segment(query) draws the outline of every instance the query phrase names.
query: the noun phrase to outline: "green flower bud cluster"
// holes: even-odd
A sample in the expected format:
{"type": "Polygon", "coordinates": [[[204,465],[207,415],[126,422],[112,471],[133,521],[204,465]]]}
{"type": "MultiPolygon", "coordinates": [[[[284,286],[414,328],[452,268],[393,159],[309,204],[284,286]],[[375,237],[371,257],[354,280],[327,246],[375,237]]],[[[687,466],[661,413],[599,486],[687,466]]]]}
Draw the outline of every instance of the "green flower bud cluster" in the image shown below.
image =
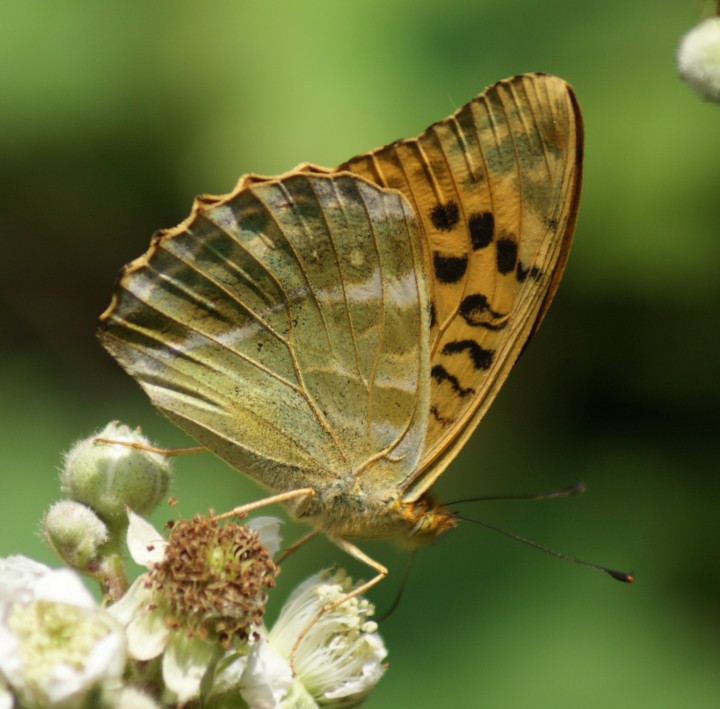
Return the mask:
{"type": "Polygon", "coordinates": [[[107,590],[118,584],[117,592],[121,593],[126,583],[115,577],[117,551],[121,545],[127,526],[127,510],[131,509],[141,515],[148,515],[162,502],[169,486],[171,475],[169,458],[155,450],[147,439],[139,432],[117,422],[112,422],[96,434],[77,442],[66,455],[60,477],[61,489],[66,498],[54,504],[44,516],[42,530],[47,541],[65,563],[82,572],[97,578],[107,590]]]}

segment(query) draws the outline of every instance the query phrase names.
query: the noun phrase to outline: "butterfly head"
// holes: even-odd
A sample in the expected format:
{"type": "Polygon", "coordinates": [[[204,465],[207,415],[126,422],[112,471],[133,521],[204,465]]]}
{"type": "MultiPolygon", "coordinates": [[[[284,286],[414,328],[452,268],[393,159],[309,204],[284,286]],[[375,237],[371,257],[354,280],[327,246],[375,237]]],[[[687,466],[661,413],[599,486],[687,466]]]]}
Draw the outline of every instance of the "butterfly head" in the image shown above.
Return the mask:
{"type": "Polygon", "coordinates": [[[415,548],[426,545],[439,536],[456,527],[458,522],[454,515],[446,508],[432,500],[427,494],[415,501],[401,503],[402,534],[397,535],[396,539],[400,546],[415,548]]]}

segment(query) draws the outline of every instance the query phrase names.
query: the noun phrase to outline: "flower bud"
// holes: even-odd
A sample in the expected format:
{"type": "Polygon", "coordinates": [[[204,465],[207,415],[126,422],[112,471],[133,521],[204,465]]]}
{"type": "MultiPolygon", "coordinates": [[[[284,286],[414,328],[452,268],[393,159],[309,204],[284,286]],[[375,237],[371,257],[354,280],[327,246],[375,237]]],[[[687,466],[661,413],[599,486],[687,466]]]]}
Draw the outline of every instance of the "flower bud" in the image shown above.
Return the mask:
{"type": "Polygon", "coordinates": [[[90,572],[97,568],[101,555],[101,548],[109,538],[107,527],[94,511],[81,503],[70,500],[64,500],[54,504],[48,511],[43,520],[42,531],[46,540],[62,560],[70,566],[81,571],[90,572]]]}
{"type": "Polygon", "coordinates": [[[77,442],[66,455],[64,468],[61,474],[62,489],[67,496],[92,508],[109,524],[123,526],[127,523],[126,506],[140,514],[147,515],[155,509],[167,492],[171,474],[169,460],[166,456],[141,448],[151,446],[148,440],[138,432],[116,422],[112,422],[97,434],[77,442]],[[99,442],[97,438],[112,440],[115,444],[99,442]],[[122,443],[130,443],[140,447],[131,447],[122,443]]]}

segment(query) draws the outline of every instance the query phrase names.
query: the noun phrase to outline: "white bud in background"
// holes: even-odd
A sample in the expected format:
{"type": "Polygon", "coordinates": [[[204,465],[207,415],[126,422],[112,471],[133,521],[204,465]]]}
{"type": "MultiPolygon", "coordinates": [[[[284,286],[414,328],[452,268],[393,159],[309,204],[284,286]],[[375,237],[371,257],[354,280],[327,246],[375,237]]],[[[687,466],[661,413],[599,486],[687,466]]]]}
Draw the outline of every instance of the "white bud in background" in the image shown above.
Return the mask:
{"type": "Polygon", "coordinates": [[[685,34],[680,43],[677,55],[677,62],[680,77],[698,93],[703,99],[713,102],[720,102],[720,17],[713,17],[705,20],[685,34]]]}

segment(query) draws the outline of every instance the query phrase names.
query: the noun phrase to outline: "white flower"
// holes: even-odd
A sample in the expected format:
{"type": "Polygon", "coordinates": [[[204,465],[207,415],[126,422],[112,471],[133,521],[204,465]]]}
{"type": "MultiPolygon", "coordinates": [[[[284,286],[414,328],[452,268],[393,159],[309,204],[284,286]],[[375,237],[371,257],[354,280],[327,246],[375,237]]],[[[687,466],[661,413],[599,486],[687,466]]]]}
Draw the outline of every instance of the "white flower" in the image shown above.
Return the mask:
{"type": "MultiPolygon", "coordinates": [[[[353,706],[359,704],[377,683],[384,672],[383,660],[388,653],[377,631],[377,624],[367,619],[374,611],[373,606],[363,597],[353,597],[323,614],[314,622],[298,645],[294,661],[298,680],[317,703],[326,706],[353,706]]],[[[352,580],[341,570],[334,572],[327,571],[317,574],[303,582],[292,594],[283,608],[277,621],[267,638],[268,643],[277,653],[288,661],[298,638],[321,609],[340,600],[353,589],[352,580]]]]}
{"type": "Polygon", "coordinates": [[[384,673],[383,661],[387,654],[374,622],[366,620],[375,610],[367,600],[356,597],[346,601],[324,614],[310,627],[298,646],[294,660],[298,677],[293,677],[290,661],[295,643],[321,609],[345,597],[353,589],[352,580],[341,571],[319,573],[306,580],[291,594],[271,632],[262,627],[259,632],[260,637],[250,644],[248,655],[228,654],[218,664],[211,691],[212,700],[232,699],[238,692],[250,709],[315,709],[319,706],[350,707],[360,705],[384,673]]]}
{"type": "Polygon", "coordinates": [[[129,654],[136,660],[150,660],[164,653],[162,663],[163,679],[180,704],[198,697],[203,679],[210,668],[214,669],[226,650],[241,655],[247,652],[247,642],[256,634],[262,617],[268,589],[274,585],[275,568],[270,558],[280,545],[279,520],[271,518],[256,518],[244,526],[233,524],[220,525],[212,519],[198,517],[176,523],[167,541],[147,522],[130,511],[128,533],[128,547],[134,560],[151,570],[138,578],[122,599],[108,610],[127,628],[129,654]]]}
{"type": "Polygon", "coordinates": [[[716,102],[720,102],[720,17],[711,17],[702,22],[689,31],[682,39],[678,49],[677,60],[680,77],[694,89],[705,100],[716,102]]]}
{"type": "MultiPolygon", "coordinates": [[[[7,686],[25,707],[42,707],[53,705],[68,707],[83,706],[90,692],[98,688],[116,689],[126,661],[125,640],[121,628],[109,614],[98,608],[77,574],[67,569],[54,570],[24,557],[16,556],[0,560],[0,672],[7,686]]],[[[7,690],[0,692],[0,706],[7,706],[7,690]]]]}

